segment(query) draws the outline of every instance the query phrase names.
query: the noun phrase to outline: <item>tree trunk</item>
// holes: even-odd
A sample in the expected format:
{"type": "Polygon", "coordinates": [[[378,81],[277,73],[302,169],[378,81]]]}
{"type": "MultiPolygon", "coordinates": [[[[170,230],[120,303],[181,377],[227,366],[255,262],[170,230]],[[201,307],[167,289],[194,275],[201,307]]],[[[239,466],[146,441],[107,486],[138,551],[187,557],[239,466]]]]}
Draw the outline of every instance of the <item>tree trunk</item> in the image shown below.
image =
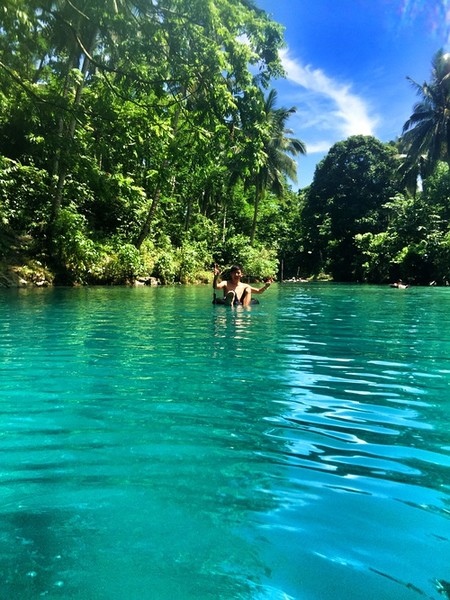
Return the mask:
{"type": "Polygon", "coordinates": [[[161,194],[161,188],[159,184],[153,196],[153,199],[148,212],[145,220],[142,226],[139,234],[134,244],[137,249],[140,249],[143,243],[147,237],[149,235],[155,212],[159,202],[161,194]]]}
{"type": "MultiPolygon", "coordinates": [[[[53,237],[54,227],[60,212],[65,182],[69,169],[68,161],[71,147],[75,135],[77,120],[76,112],[81,103],[86,77],[89,69],[90,63],[88,56],[84,54],[81,68],[82,78],[76,89],[75,95],[71,109],[71,116],[69,120],[65,136],[65,127],[64,116],[61,116],[58,126],[59,147],[56,153],[53,168],[53,175],[57,177],[57,182],[52,201],[52,209],[50,225],[51,237],[53,237]]],[[[94,32],[92,36],[88,51],[90,52],[95,43],[97,32],[94,32]]],[[[78,60],[71,59],[70,64],[78,64],[78,60]]],[[[66,87],[64,95],[69,93],[68,87],[66,87]]]]}

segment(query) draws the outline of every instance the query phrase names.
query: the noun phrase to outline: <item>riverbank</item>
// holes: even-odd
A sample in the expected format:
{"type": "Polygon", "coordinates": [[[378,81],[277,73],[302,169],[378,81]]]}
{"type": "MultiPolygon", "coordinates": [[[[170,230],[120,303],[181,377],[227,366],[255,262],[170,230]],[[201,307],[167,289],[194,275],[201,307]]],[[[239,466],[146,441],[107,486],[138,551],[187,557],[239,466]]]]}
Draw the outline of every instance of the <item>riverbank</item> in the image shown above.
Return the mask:
{"type": "Polygon", "coordinates": [[[0,287],[8,288],[13,287],[45,287],[53,285],[54,275],[37,260],[30,260],[26,261],[20,260],[13,260],[13,261],[2,259],[0,262],[0,287]]]}
{"type": "MultiPolygon", "coordinates": [[[[49,287],[55,285],[62,285],[57,283],[57,277],[50,269],[44,266],[38,260],[17,260],[12,262],[2,259],[0,262],[0,288],[39,287],[49,287]]],[[[121,285],[138,286],[157,286],[162,284],[158,278],[150,276],[137,277],[131,281],[122,283],[121,285]]],[[[67,281],[65,285],[74,286],[80,285],[79,283],[67,281]]],[[[104,285],[104,281],[98,283],[104,285]]]]}

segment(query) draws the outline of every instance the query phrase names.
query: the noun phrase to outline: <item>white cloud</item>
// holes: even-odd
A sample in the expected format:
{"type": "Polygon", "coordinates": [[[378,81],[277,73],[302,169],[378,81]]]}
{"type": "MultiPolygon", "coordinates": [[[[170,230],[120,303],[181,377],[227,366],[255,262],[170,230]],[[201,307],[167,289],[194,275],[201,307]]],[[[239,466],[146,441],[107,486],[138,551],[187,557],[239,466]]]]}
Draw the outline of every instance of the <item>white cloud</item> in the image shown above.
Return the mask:
{"type": "Polygon", "coordinates": [[[308,153],[326,151],[337,141],[344,139],[352,135],[374,135],[379,119],[371,114],[369,105],[364,99],[354,93],[349,85],[333,79],[325,74],[321,69],[313,69],[310,65],[304,66],[299,61],[290,57],[287,51],[283,51],[281,57],[289,83],[302,87],[296,94],[297,109],[296,118],[300,120],[299,125],[304,132],[308,129],[315,129],[314,137],[316,141],[306,142],[308,153]],[[320,132],[324,133],[325,140],[318,140],[316,135],[320,132]]]}
{"type": "Polygon", "coordinates": [[[326,153],[336,141],[322,140],[324,141],[318,141],[314,141],[306,143],[307,147],[307,153],[310,154],[321,153],[326,153]]]}

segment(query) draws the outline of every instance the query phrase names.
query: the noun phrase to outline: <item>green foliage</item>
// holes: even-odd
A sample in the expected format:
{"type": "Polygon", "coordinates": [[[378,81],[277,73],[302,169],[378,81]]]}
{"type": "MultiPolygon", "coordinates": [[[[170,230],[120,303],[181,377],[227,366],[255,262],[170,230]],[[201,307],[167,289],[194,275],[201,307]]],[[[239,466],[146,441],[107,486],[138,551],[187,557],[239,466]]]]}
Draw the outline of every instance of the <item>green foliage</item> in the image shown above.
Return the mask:
{"type": "Polygon", "coordinates": [[[156,276],[164,283],[205,281],[213,259],[223,265],[239,262],[253,279],[276,274],[279,257],[293,276],[329,272],[337,279],[377,281],[400,275],[418,283],[430,278],[444,281],[449,278],[450,179],[447,166],[437,160],[448,160],[445,118],[437,124],[435,110],[448,100],[448,65],[442,52],[435,60],[431,85],[420,87],[427,113],[415,111],[402,141],[416,170],[426,176],[423,193],[405,197],[397,179],[396,149],[370,137],[356,136],[335,145],[317,168],[312,186],[296,195],[287,187],[288,178],[295,182],[295,155],[305,150],[301,141],[292,137],[287,125],[295,109],[276,108],[276,92],[269,88],[271,78],[283,74],[278,51],[283,44],[281,27],[248,0],[160,0],[156,2],[84,2],[82,7],[67,3],[45,3],[7,0],[0,14],[0,215],[2,254],[25,238],[27,251],[60,273],[60,280],[87,283],[126,283],[140,276],[156,276]],[[419,139],[422,116],[434,135],[419,139]],[[427,152],[419,166],[416,150],[427,152]]]}
{"type": "Polygon", "coordinates": [[[0,164],[0,220],[18,234],[32,234],[39,235],[45,223],[49,208],[50,180],[47,172],[33,166],[23,165],[15,161],[2,157],[0,164]]]}
{"type": "Polygon", "coordinates": [[[434,226],[441,229],[445,227],[450,220],[450,167],[445,163],[441,162],[436,165],[435,172],[425,180],[423,186],[423,192],[421,196],[423,204],[429,207],[429,217],[432,221],[434,226]]]}
{"type": "Polygon", "coordinates": [[[280,198],[284,194],[287,178],[296,183],[297,166],[293,156],[307,152],[302,140],[290,137],[292,131],[286,128],[286,124],[289,117],[296,112],[295,106],[289,109],[283,108],[276,108],[277,92],[272,88],[265,99],[259,90],[249,90],[238,105],[240,109],[240,121],[239,126],[245,141],[242,146],[241,152],[234,155],[231,162],[234,180],[240,177],[254,189],[253,198],[254,209],[250,234],[251,243],[254,244],[260,212],[260,205],[267,191],[271,192],[280,198]]]}
{"type": "Polygon", "coordinates": [[[389,198],[395,195],[399,187],[395,150],[370,136],[354,136],[343,142],[336,143],[317,167],[313,181],[306,195],[302,212],[303,224],[303,244],[310,257],[316,273],[323,270],[328,271],[337,280],[345,281],[358,280],[360,276],[361,257],[354,237],[367,233],[377,234],[385,229],[387,216],[384,207],[389,198]]]}
{"type": "Polygon", "coordinates": [[[220,231],[219,225],[209,218],[201,214],[197,213],[193,219],[193,223],[189,229],[188,234],[189,239],[205,243],[207,247],[211,248],[214,246],[215,240],[219,237],[220,231]]]}
{"type": "Polygon", "coordinates": [[[251,246],[249,237],[239,234],[228,239],[222,248],[221,260],[218,262],[222,265],[226,265],[239,264],[243,269],[245,274],[250,277],[256,279],[262,279],[268,277],[275,277],[278,270],[278,264],[277,253],[275,249],[269,249],[261,245],[257,245],[251,246]]]}
{"type": "Polygon", "coordinates": [[[243,264],[244,272],[255,279],[261,280],[270,277],[275,278],[278,270],[278,262],[276,250],[265,248],[261,246],[257,247],[254,246],[249,248],[243,264]]]}
{"type": "Polygon", "coordinates": [[[86,218],[78,212],[76,206],[72,203],[61,210],[55,223],[54,228],[54,242],[57,249],[56,255],[67,270],[74,274],[76,279],[82,280],[85,273],[89,272],[91,268],[98,259],[96,245],[89,235],[88,231],[86,218]]]}
{"type": "Polygon", "coordinates": [[[154,270],[154,274],[163,285],[175,283],[178,272],[179,274],[180,268],[179,257],[173,252],[168,249],[164,249],[159,252],[155,262],[154,270]]]}
{"type": "Polygon", "coordinates": [[[392,236],[389,232],[357,234],[355,237],[355,243],[359,251],[360,261],[358,269],[359,280],[373,283],[382,282],[386,282],[392,279],[398,279],[401,275],[392,267],[396,262],[396,247],[398,243],[398,239],[396,235],[392,236]]]}
{"type": "Polygon", "coordinates": [[[104,271],[104,275],[108,283],[122,284],[131,282],[138,276],[143,274],[144,268],[144,262],[140,252],[133,244],[124,244],[117,247],[114,252],[110,254],[110,257],[104,271]]]}
{"type": "Polygon", "coordinates": [[[251,246],[249,237],[242,234],[238,234],[228,238],[221,246],[219,256],[216,257],[218,262],[223,265],[239,264],[243,267],[251,246]]]}
{"type": "Polygon", "coordinates": [[[184,241],[178,252],[179,260],[179,281],[182,283],[194,283],[198,281],[199,272],[200,273],[205,270],[205,267],[213,262],[211,253],[205,241],[195,242],[197,241],[184,241]]]}
{"type": "Polygon", "coordinates": [[[401,278],[412,283],[426,284],[432,281],[443,283],[449,280],[449,228],[448,215],[450,199],[449,192],[449,171],[447,165],[443,165],[428,179],[423,193],[413,197],[398,194],[384,205],[388,218],[388,224],[385,231],[375,235],[367,234],[356,237],[356,242],[364,259],[361,268],[361,278],[370,281],[384,281],[401,278]]]}
{"type": "Polygon", "coordinates": [[[151,274],[158,279],[163,284],[206,282],[212,261],[212,256],[207,244],[203,241],[195,241],[185,240],[180,247],[173,247],[168,239],[160,238],[159,245],[154,248],[154,265],[151,274]]]}
{"type": "Polygon", "coordinates": [[[88,182],[81,182],[71,177],[66,178],[64,197],[64,202],[73,202],[77,205],[79,212],[85,216],[90,229],[96,232],[97,236],[102,237],[118,236],[125,240],[132,240],[138,232],[138,224],[147,205],[147,196],[141,187],[136,185],[131,177],[124,177],[121,173],[111,174],[98,170],[91,173],[88,182]]]}
{"type": "Polygon", "coordinates": [[[71,205],[61,210],[56,225],[57,230],[55,237],[59,258],[59,262],[63,267],[67,282],[87,284],[91,283],[112,284],[120,284],[131,283],[139,276],[147,277],[151,275],[154,265],[155,250],[146,246],[140,251],[134,245],[121,242],[120,238],[113,239],[108,243],[95,242],[88,236],[85,217],[76,212],[75,206],[71,205]]]}
{"type": "Polygon", "coordinates": [[[99,258],[97,249],[94,243],[87,235],[86,223],[86,219],[77,212],[76,208],[73,204],[61,210],[55,223],[54,242],[56,249],[55,253],[58,258],[59,265],[62,265],[66,273],[67,277],[76,282],[85,283],[88,273],[93,269],[99,258]]]}
{"type": "Polygon", "coordinates": [[[410,79],[411,84],[420,98],[413,108],[413,113],[403,126],[403,133],[400,143],[401,151],[406,154],[401,170],[406,180],[411,173],[416,177],[419,173],[424,179],[431,175],[439,162],[444,160],[450,165],[450,143],[449,139],[450,117],[448,108],[450,103],[450,55],[441,49],[434,56],[432,62],[432,69],[430,81],[420,84],[410,79]]]}
{"type": "MultiPolygon", "coordinates": [[[[87,2],[80,8],[68,3],[57,3],[51,6],[8,0],[8,8],[0,12],[0,48],[5,61],[0,64],[3,74],[0,86],[0,151],[24,163],[40,165],[56,183],[47,195],[52,207],[47,209],[48,231],[53,232],[61,210],[73,202],[97,236],[121,236],[123,240],[141,246],[155,225],[173,226],[173,235],[181,239],[180,232],[190,230],[195,210],[204,216],[220,208],[221,198],[209,192],[219,176],[222,190],[228,185],[227,160],[241,142],[230,130],[237,111],[237,98],[268,85],[270,78],[282,74],[278,50],[283,45],[282,28],[265,13],[244,0],[223,0],[219,3],[202,0],[162,0],[156,3],[117,2],[109,3],[87,2]]],[[[262,115],[254,113],[255,121],[262,115]]]]}

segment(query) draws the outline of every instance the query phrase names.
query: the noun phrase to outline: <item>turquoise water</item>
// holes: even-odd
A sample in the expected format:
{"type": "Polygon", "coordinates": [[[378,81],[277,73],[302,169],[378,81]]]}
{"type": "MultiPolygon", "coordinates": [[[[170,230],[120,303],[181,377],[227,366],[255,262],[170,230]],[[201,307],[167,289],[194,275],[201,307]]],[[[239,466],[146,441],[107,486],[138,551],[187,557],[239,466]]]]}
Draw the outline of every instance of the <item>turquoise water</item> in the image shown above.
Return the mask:
{"type": "Polygon", "coordinates": [[[389,600],[440,599],[450,597],[450,288],[393,290],[388,287],[302,284],[271,287],[254,308],[212,306],[210,288],[109,288],[2,290],[0,296],[0,599],[154,600],[289,600],[389,600]]]}

